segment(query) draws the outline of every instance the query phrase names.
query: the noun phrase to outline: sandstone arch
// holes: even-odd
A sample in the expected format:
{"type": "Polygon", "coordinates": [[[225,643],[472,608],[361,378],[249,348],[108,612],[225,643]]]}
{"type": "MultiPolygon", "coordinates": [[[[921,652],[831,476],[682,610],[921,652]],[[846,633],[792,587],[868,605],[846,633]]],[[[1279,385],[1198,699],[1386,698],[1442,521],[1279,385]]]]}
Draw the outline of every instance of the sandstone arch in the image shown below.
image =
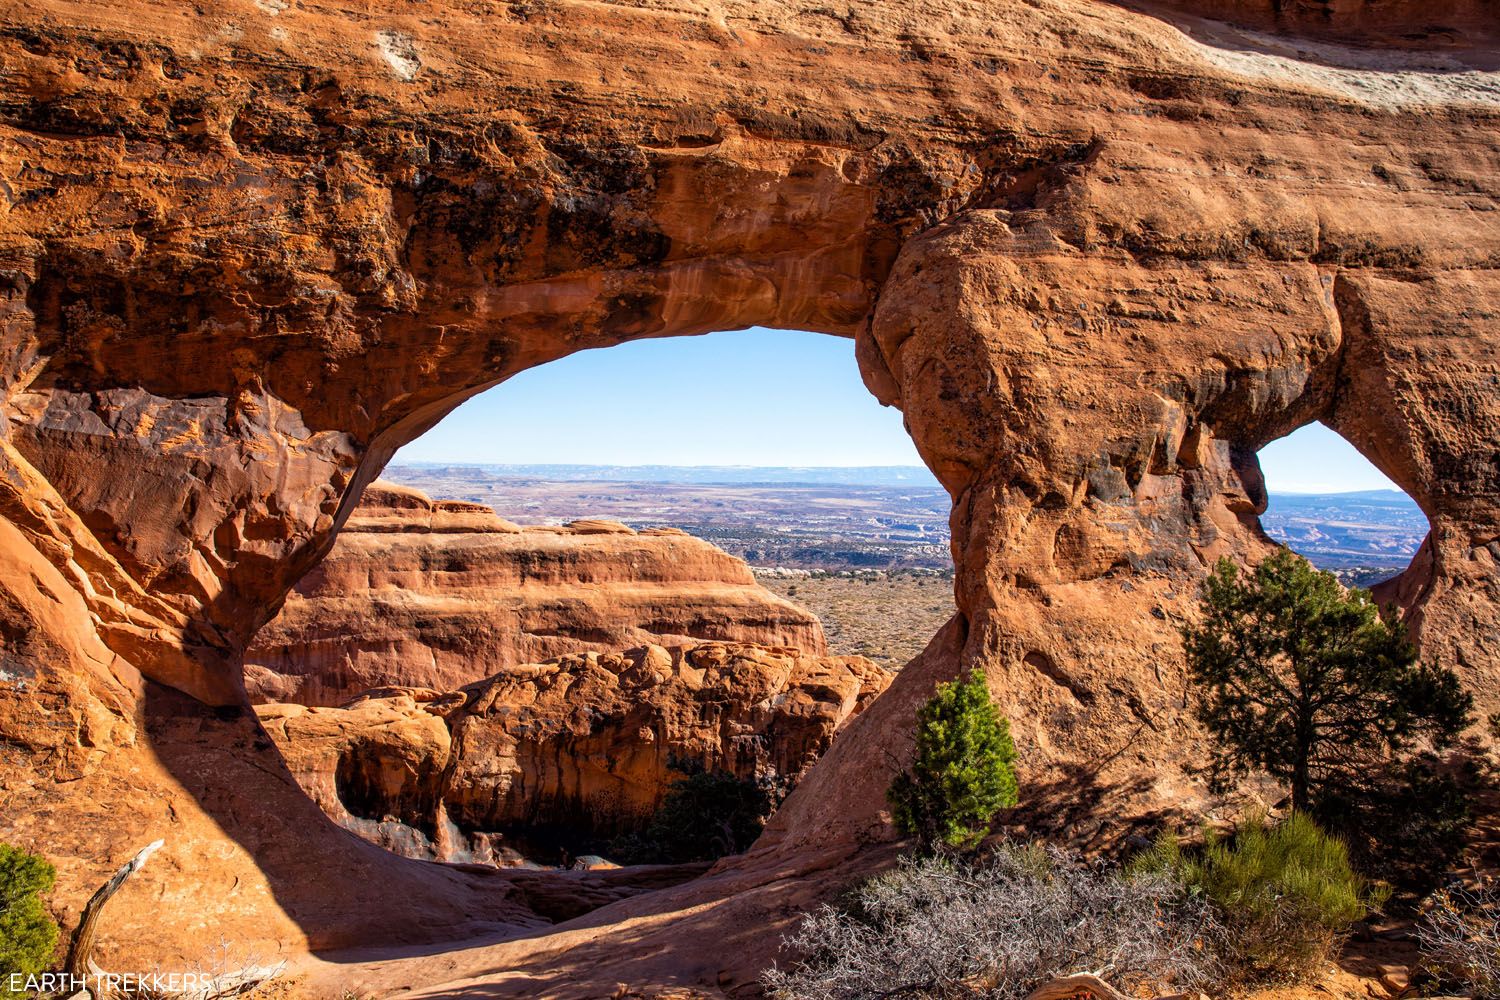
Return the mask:
{"type": "MultiPolygon", "coordinates": [[[[1410,600],[1422,641],[1460,664],[1487,709],[1495,702],[1497,434],[1497,87],[1483,10],[1455,3],[1444,72],[1335,47],[1318,63],[1194,40],[1159,18],[1085,0],[868,6],[843,12],[784,3],[413,5],[363,9],[235,2],[154,6],[150,21],[65,0],[0,8],[0,55],[12,94],[0,106],[0,316],[6,437],[0,444],[0,594],[5,600],[1,836],[37,844],[62,861],[67,909],[137,844],[167,834],[163,864],[121,893],[184,955],[212,931],[302,949],[535,928],[521,889],[471,872],[397,864],[336,835],[294,791],[252,724],[235,716],[239,654],[392,451],[474,391],[583,346],[757,324],[854,335],[867,385],[903,410],[922,454],[953,494],[959,616],[807,779],[755,853],[692,887],[613,907],[550,939],[474,951],[460,969],[513,969],[490,995],[551,989],[560,968],[609,968],[619,980],[729,988],[755,974],[789,905],[815,895],[818,871],[848,872],[878,860],[880,788],[913,703],[966,663],[987,669],[1017,722],[1038,790],[1080,822],[1181,798],[1162,764],[1192,751],[1173,665],[1174,627],[1207,558],[1253,552],[1257,490],[1247,454],[1302,421],[1325,418],[1410,491],[1433,521],[1430,567],[1410,600]],[[622,941],[650,956],[619,972],[622,941]]],[[[124,928],[103,930],[121,956],[141,953],[124,928]]]]}

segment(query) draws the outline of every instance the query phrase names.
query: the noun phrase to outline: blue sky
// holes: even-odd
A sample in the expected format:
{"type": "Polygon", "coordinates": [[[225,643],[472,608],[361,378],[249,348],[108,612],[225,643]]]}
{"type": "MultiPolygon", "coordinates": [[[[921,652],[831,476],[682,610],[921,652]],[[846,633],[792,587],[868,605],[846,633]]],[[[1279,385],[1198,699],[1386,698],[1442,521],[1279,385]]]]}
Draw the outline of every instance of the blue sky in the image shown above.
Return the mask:
{"type": "Polygon", "coordinates": [[[1259,456],[1268,491],[1272,493],[1329,493],[1400,488],[1379,471],[1346,440],[1319,422],[1306,426],[1262,448],[1259,456]]]}
{"type": "MultiPolygon", "coordinates": [[[[638,341],[600,350],[585,351],[523,373],[462,405],[431,431],[402,450],[394,461],[532,464],[840,466],[921,464],[897,410],[880,406],[859,380],[852,340],[809,333],[756,329],[691,337],[638,341]]],[[[1264,448],[1261,459],[1270,492],[1332,492],[1395,487],[1339,436],[1316,423],[1264,448]]]]}
{"type": "Polygon", "coordinates": [[[802,466],[921,465],[898,410],[881,406],[862,384],[855,360],[853,340],[818,334],[758,329],[633,342],[579,353],[522,373],[466,403],[399,454],[396,460],[450,462],[802,466]]]}

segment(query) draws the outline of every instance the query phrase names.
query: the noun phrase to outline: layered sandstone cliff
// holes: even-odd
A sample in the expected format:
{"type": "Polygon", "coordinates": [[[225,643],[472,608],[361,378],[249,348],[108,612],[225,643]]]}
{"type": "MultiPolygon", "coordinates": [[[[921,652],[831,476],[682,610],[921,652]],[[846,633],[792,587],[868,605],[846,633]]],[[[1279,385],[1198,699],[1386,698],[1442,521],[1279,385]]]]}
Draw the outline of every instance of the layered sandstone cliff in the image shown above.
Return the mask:
{"type": "Polygon", "coordinates": [[[844,9],[765,0],[377,4],[167,0],[151,5],[9,0],[0,4],[0,473],[0,838],[43,850],[61,869],[55,905],[67,921],[108,873],[152,839],[168,845],[112,905],[100,953],[124,969],[196,960],[225,936],[268,954],[513,935],[441,955],[329,963],[327,983],[491,996],[615,996],[673,986],[720,996],[751,990],[790,916],[876,862],[891,836],[881,792],[908,751],[912,712],[938,680],[983,669],[1013,722],[1030,803],[1072,838],[1108,838],[1115,820],[1193,806],[1198,789],[1175,766],[1196,752],[1177,629],[1211,560],[1260,556],[1258,447],[1314,419],[1338,429],[1422,506],[1433,527],[1419,566],[1396,587],[1422,651],[1455,665],[1486,712],[1500,708],[1500,268],[1500,87],[1495,48],[1461,24],[1451,45],[1421,23],[1450,9],[1482,27],[1493,5],[1338,0],[1269,6],[1399,16],[1348,38],[1338,16],[1307,39],[1203,26],[1182,10],[1248,18],[1267,31],[1313,31],[1258,0],[1121,5],[1094,0],[872,1],[844,9]],[[243,649],[322,555],[390,455],[475,392],[575,350],[757,324],[853,336],[865,384],[903,412],[918,449],[952,495],[956,617],[810,770],[753,853],[689,885],[620,902],[543,936],[505,875],[403,860],[348,836],[305,799],[243,706],[243,649]]]}
{"type": "Polygon", "coordinates": [[[577,653],[540,663],[518,665],[452,693],[412,689],[373,692],[341,708],[272,704],[257,706],[257,713],[302,786],[333,819],[366,839],[411,857],[513,863],[522,859],[513,844],[525,845],[527,830],[568,831],[574,838],[608,837],[640,825],[659,804],[675,777],[692,765],[789,790],[833,741],[837,732],[886,688],[891,675],[862,657],[830,657],[746,644],[701,643],[667,648],[654,645],[616,653],[577,653]]]}
{"type": "Polygon", "coordinates": [[[612,521],[578,521],[566,527],[516,527],[480,505],[430,500],[417,491],[378,481],[370,486],[327,557],[296,586],[279,615],[258,632],[246,656],[247,685],[252,700],[336,706],[373,687],[406,686],[451,690],[522,663],[534,663],[570,652],[618,650],[634,646],[716,640],[795,648],[817,657],[828,652],[821,627],[814,615],[759,586],[743,561],[682,532],[666,528],[637,532],[612,521]]]}

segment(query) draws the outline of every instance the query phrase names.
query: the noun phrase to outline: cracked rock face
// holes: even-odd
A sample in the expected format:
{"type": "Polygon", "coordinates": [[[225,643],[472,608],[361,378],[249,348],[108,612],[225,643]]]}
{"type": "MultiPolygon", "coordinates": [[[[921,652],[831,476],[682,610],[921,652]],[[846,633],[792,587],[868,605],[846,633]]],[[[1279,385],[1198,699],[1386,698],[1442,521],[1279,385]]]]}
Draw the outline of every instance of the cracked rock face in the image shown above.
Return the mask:
{"type": "Polygon", "coordinates": [[[520,862],[512,841],[535,830],[538,847],[562,831],[605,839],[639,827],[655,811],[681,769],[692,765],[790,789],[833,741],[836,734],[887,686],[891,676],[863,657],[828,657],[744,643],[706,643],[668,647],[653,645],[614,653],[579,652],[540,663],[517,664],[455,692],[400,688],[374,691],[340,708],[264,703],[255,710],[301,784],[332,819],[361,836],[407,856],[504,864],[520,862]]]}
{"type": "MultiPolygon", "coordinates": [[[[1424,649],[1458,668],[1487,712],[1497,705],[1500,289],[1500,90],[1488,3],[1267,4],[1246,0],[1124,6],[1084,0],[864,4],[846,11],[778,3],[307,6],[263,1],[121,7],[36,0],[0,6],[0,628],[0,838],[39,848],[60,863],[59,909],[69,919],[104,876],[151,839],[166,837],[162,859],[122,892],[102,937],[112,961],[193,959],[222,935],[282,954],[536,928],[514,882],[392,858],[323,822],[242,707],[244,648],[324,554],[389,455],[472,394],[569,352],[635,339],[764,324],[855,337],[862,378],[879,399],[900,406],[921,454],[952,494],[958,616],[811,770],[753,853],[695,882],[605,907],[583,927],[467,950],[443,971],[494,996],[676,984],[722,995],[754,980],[788,915],[881,856],[883,789],[907,749],[912,712],[937,680],[982,668],[1014,725],[1038,825],[1092,838],[1105,818],[1190,806],[1197,792],[1176,769],[1199,738],[1186,713],[1177,629],[1210,562],[1264,554],[1256,448],[1306,422],[1325,420],[1421,504],[1433,530],[1415,566],[1390,587],[1424,649]]],[[[432,982],[431,970],[397,962],[366,971],[390,989],[432,982]]]]}

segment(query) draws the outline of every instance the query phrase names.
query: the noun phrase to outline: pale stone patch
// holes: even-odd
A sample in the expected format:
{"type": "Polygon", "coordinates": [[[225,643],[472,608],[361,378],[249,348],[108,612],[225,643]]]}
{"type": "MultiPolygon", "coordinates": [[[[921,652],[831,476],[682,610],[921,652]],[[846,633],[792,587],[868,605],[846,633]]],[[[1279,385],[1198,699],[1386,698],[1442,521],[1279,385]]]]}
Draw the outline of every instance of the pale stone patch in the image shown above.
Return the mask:
{"type": "Polygon", "coordinates": [[[388,29],[376,32],[376,41],[382,55],[398,79],[412,80],[420,70],[421,64],[414,41],[408,35],[388,29]]]}
{"type": "Polygon", "coordinates": [[[223,24],[208,34],[203,39],[203,44],[189,47],[186,52],[189,58],[196,60],[202,58],[225,45],[231,45],[241,40],[243,36],[243,30],[239,24],[231,21],[223,24]]]}
{"type": "Polygon", "coordinates": [[[1295,87],[1320,90],[1381,107],[1394,108],[1418,105],[1474,104],[1500,106],[1500,72],[1479,70],[1447,53],[1360,49],[1303,39],[1286,38],[1195,18],[1190,29],[1170,28],[1192,55],[1214,67],[1245,77],[1282,82],[1295,87]]]}

